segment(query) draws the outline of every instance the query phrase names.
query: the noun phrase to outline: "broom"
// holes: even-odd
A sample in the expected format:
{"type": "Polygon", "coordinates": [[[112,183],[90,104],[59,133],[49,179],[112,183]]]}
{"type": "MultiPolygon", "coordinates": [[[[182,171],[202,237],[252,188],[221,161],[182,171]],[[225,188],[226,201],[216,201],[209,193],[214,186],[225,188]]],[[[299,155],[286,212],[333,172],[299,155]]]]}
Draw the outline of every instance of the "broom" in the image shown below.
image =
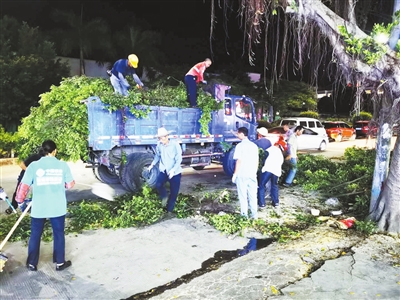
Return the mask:
{"type": "MultiPolygon", "coordinates": [[[[7,242],[13,233],[20,223],[27,213],[31,207],[32,203],[32,201],[30,201],[28,205],[16,222],[0,245],[0,251],[1,251],[4,246],[7,242]]],[[[5,264],[8,259],[8,257],[4,254],[0,252],[0,267],[0,272],[2,272],[5,264]]]]}

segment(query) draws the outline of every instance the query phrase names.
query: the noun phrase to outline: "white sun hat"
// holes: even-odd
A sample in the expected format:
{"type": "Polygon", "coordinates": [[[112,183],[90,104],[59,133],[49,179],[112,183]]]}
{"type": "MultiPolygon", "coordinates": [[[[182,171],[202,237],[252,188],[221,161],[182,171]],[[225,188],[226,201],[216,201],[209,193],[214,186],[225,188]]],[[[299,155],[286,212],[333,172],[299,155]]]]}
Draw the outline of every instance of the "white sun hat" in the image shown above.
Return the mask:
{"type": "Polygon", "coordinates": [[[264,136],[264,137],[268,135],[268,130],[264,127],[260,127],[262,128],[258,128],[257,131],[260,135],[264,136]]]}
{"type": "Polygon", "coordinates": [[[161,126],[158,130],[156,137],[164,137],[170,134],[173,131],[167,131],[166,128],[162,127],[161,126]]]}

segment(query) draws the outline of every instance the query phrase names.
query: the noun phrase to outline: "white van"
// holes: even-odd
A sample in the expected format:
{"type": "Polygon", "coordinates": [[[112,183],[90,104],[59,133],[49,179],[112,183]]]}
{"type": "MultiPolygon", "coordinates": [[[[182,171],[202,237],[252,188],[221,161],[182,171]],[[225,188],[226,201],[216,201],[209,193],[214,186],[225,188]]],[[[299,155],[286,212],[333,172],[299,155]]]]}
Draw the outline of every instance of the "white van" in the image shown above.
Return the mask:
{"type": "Polygon", "coordinates": [[[289,117],[281,119],[280,126],[286,125],[286,123],[290,127],[295,127],[300,125],[304,127],[308,128],[320,134],[325,135],[327,134],[324,127],[320,121],[316,119],[312,118],[302,117],[289,117]]]}

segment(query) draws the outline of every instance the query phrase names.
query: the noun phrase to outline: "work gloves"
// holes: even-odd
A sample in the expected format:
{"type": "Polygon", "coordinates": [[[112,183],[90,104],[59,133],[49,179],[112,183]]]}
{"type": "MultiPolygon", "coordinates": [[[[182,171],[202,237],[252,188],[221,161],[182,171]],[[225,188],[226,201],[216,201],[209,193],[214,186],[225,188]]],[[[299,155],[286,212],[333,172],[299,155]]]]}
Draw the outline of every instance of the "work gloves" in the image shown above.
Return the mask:
{"type": "Polygon", "coordinates": [[[171,170],[168,175],[169,179],[172,179],[170,178],[174,177],[175,173],[174,170],[171,170]]]}
{"type": "Polygon", "coordinates": [[[207,81],[205,80],[202,81],[203,84],[207,84],[207,81]]]}
{"type": "Polygon", "coordinates": [[[237,175],[235,174],[233,174],[232,179],[232,183],[236,184],[237,175]]]}

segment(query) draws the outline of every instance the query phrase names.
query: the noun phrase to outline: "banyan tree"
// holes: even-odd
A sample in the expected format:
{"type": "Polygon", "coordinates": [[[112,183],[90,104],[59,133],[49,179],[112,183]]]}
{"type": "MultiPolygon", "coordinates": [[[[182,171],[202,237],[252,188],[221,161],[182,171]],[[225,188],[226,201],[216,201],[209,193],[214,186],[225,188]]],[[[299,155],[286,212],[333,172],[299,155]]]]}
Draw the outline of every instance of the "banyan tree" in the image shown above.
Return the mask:
{"type": "Polygon", "coordinates": [[[264,67],[269,69],[273,81],[279,81],[284,71],[288,69],[301,73],[306,65],[314,76],[312,80],[317,85],[321,70],[336,84],[355,85],[358,95],[370,90],[374,109],[374,120],[379,126],[377,139],[375,168],[371,192],[370,211],[370,219],[376,221],[381,231],[400,233],[400,140],[397,138],[391,158],[390,152],[393,123],[400,122],[400,0],[212,0],[211,19],[211,38],[217,21],[217,11],[222,12],[224,28],[228,28],[227,23],[237,19],[227,16],[232,12],[236,13],[243,31],[243,44],[250,63],[254,63],[255,51],[262,43],[264,58],[264,67]],[[387,24],[376,24],[372,26],[371,10],[381,11],[384,7],[391,15],[387,24]]]}

